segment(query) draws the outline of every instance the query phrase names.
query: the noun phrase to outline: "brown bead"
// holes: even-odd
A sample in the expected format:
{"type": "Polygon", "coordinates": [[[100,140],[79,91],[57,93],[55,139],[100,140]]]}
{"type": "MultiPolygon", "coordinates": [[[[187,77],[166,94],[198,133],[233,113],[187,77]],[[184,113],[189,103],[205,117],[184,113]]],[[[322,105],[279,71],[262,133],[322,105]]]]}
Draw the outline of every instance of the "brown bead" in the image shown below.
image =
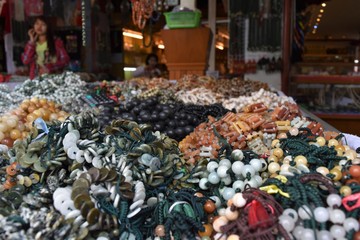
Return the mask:
{"type": "Polygon", "coordinates": [[[216,208],[216,207],[215,203],[211,200],[207,200],[205,204],[204,203],[204,208],[205,212],[210,213],[210,214],[214,212],[216,208]]]}
{"type": "Polygon", "coordinates": [[[359,231],[355,232],[355,234],[353,236],[353,240],[360,240],[360,231],[359,231]]]}
{"type": "Polygon", "coordinates": [[[84,187],[83,187],[79,186],[81,187],[76,187],[72,189],[71,195],[71,199],[74,200],[78,195],[83,194],[87,194],[89,189],[84,187]]]}
{"type": "Polygon", "coordinates": [[[205,197],[204,196],[202,193],[198,192],[197,191],[194,195],[199,198],[205,197]]]}
{"type": "Polygon", "coordinates": [[[81,215],[85,218],[86,218],[88,213],[91,209],[95,207],[94,203],[91,201],[86,201],[81,205],[80,212],[81,210],[81,215]]]}
{"type": "Polygon", "coordinates": [[[165,226],[163,225],[157,225],[155,229],[155,235],[159,237],[164,237],[165,235],[165,226]]]}
{"type": "Polygon", "coordinates": [[[88,172],[91,176],[92,178],[92,182],[97,182],[99,180],[100,176],[100,170],[97,168],[93,167],[89,169],[88,172]]]}
{"type": "Polygon", "coordinates": [[[109,170],[106,168],[101,168],[100,171],[100,176],[99,181],[105,181],[105,180],[107,177],[109,173],[109,170]]]}
{"type": "Polygon", "coordinates": [[[212,235],[213,229],[213,228],[211,224],[205,224],[203,225],[205,229],[203,232],[199,231],[198,233],[200,237],[210,237],[212,235]]]}
{"type": "Polygon", "coordinates": [[[80,178],[76,180],[75,180],[73,184],[73,188],[79,187],[88,188],[90,187],[90,184],[88,180],[84,178],[80,178]]]}
{"type": "Polygon", "coordinates": [[[109,172],[108,177],[107,175],[106,181],[115,181],[113,180],[117,179],[118,175],[116,171],[117,170],[111,169],[109,172]]]}
{"type": "Polygon", "coordinates": [[[81,194],[75,197],[74,200],[74,204],[75,208],[80,209],[82,204],[86,201],[91,201],[91,200],[90,196],[86,193],[82,194],[81,194]]]}
{"type": "Polygon", "coordinates": [[[81,174],[80,174],[79,178],[83,178],[89,181],[90,185],[92,182],[92,178],[90,174],[86,172],[81,174]]]}
{"type": "Polygon", "coordinates": [[[356,165],[352,165],[349,169],[349,172],[352,177],[356,178],[360,177],[360,166],[356,165]]]}
{"type": "Polygon", "coordinates": [[[121,194],[124,198],[129,199],[133,199],[134,197],[134,192],[130,191],[122,191],[121,194]]]}
{"type": "Polygon", "coordinates": [[[92,208],[88,213],[86,219],[89,224],[90,225],[91,225],[95,224],[98,220],[100,213],[98,209],[96,208],[92,208]]]}

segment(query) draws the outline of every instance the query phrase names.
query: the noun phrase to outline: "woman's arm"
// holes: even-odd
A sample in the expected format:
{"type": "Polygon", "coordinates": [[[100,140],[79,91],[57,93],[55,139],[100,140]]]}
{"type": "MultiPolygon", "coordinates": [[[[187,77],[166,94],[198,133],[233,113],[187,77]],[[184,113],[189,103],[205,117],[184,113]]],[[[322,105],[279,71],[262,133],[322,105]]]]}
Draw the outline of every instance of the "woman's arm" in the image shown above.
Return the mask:
{"type": "Polygon", "coordinates": [[[132,75],[134,78],[139,77],[141,77],[145,75],[145,66],[141,66],[137,68],[132,74],[132,75]]]}
{"type": "Polygon", "coordinates": [[[35,43],[34,43],[30,41],[26,44],[24,52],[21,57],[23,64],[28,65],[33,62],[35,61],[35,47],[36,49],[35,43]]]}
{"type": "Polygon", "coordinates": [[[70,58],[66,51],[63,43],[60,39],[56,39],[55,41],[56,53],[56,61],[55,63],[51,63],[45,64],[45,66],[49,72],[50,73],[54,72],[58,70],[61,70],[69,64],[70,58]]]}

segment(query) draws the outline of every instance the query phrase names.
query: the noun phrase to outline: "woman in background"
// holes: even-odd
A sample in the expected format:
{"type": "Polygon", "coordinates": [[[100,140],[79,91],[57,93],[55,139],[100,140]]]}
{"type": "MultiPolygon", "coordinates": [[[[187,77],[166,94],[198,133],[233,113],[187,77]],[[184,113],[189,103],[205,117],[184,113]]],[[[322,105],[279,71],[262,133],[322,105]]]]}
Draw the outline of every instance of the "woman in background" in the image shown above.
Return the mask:
{"type": "Polygon", "coordinates": [[[36,76],[40,76],[44,74],[49,74],[58,73],[62,72],[69,63],[70,59],[64,47],[63,42],[59,38],[55,38],[52,31],[51,27],[46,18],[39,16],[35,18],[34,27],[27,32],[30,38],[29,42],[26,44],[24,53],[22,55],[22,60],[25,65],[29,65],[29,75],[30,79],[34,79],[36,76]]]}
{"type": "Polygon", "coordinates": [[[133,77],[146,77],[151,78],[156,77],[160,77],[162,74],[161,70],[159,69],[158,62],[158,57],[157,55],[152,53],[148,55],[145,62],[146,64],[146,66],[141,66],[136,69],[137,70],[133,72],[133,77]]]}

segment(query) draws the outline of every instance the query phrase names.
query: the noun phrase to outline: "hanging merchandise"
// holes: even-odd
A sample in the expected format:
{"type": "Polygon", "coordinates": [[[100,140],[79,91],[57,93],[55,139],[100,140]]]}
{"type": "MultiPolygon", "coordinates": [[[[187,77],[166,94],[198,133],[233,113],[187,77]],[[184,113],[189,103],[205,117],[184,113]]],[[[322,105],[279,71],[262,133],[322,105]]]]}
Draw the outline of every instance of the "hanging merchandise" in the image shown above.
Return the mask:
{"type": "Polygon", "coordinates": [[[14,0],[14,20],[19,21],[24,21],[25,19],[25,10],[24,1],[22,0],[14,0]]]}
{"type": "Polygon", "coordinates": [[[245,53],[245,45],[244,41],[245,37],[245,19],[242,15],[237,13],[238,7],[240,1],[230,1],[230,37],[231,41],[229,47],[229,69],[232,69],[233,74],[243,74],[245,71],[244,55],[245,53]],[[234,10],[234,12],[231,11],[234,10]]]}
{"type": "Polygon", "coordinates": [[[248,51],[268,51],[272,52],[280,50],[281,44],[281,31],[282,1],[276,0],[260,0],[259,2],[258,9],[252,8],[248,15],[249,21],[248,51]]]}
{"type": "Polygon", "coordinates": [[[152,15],[154,8],[155,0],[132,0],[132,18],[134,25],[138,27],[140,30],[144,29],[147,21],[152,15]]]}
{"type": "Polygon", "coordinates": [[[43,14],[43,1],[41,0],[24,0],[25,8],[25,13],[27,17],[31,17],[44,15],[43,14]]]}
{"type": "Polygon", "coordinates": [[[62,0],[44,0],[44,15],[47,16],[54,17],[58,17],[62,19],[64,19],[64,1],[62,0]]]}

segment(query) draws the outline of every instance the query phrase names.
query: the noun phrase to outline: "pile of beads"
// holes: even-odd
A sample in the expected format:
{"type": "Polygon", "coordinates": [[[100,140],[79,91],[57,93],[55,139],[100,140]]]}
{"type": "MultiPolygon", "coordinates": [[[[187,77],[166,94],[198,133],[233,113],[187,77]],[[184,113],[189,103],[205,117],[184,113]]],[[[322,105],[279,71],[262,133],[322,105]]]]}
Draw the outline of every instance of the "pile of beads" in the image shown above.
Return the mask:
{"type": "Polygon", "coordinates": [[[14,91],[7,91],[3,94],[0,90],[0,99],[2,99],[0,107],[0,113],[4,113],[10,109],[16,108],[18,106],[15,104],[20,104],[24,100],[30,98],[36,97],[40,99],[44,98],[55,102],[64,104],[74,99],[78,98],[85,93],[85,83],[81,80],[79,75],[70,72],[66,72],[60,75],[47,75],[39,79],[31,80],[27,80],[22,84],[15,87],[14,91]]]}
{"type": "Polygon", "coordinates": [[[231,152],[231,157],[228,159],[225,158],[219,161],[217,160],[211,160],[207,165],[207,170],[204,178],[200,179],[199,184],[200,189],[204,192],[209,192],[209,194],[215,194],[214,198],[221,200],[221,202],[227,201],[233,197],[235,193],[244,191],[246,185],[256,188],[262,185],[263,179],[261,176],[267,178],[267,162],[252,152],[237,149],[231,152]]]}
{"type": "Polygon", "coordinates": [[[284,96],[280,96],[273,92],[267,91],[263,89],[259,89],[261,90],[250,92],[250,95],[240,95],[237,97],[226,99],[222,102],[223,106],[228,109],[235,109],[237,113],[238,112],[241,112],[245,106],[254,104],[259,103],[264,103],[267,108],[272,109],[287,102],[291,103],[295,103],[293,99],[290,97],[284,96]]]}
{"type": "Polygon", "coordinates": [[[145,100],[135,99],[119,106],[119,113],[113,112],[109,112],[113,116],[119,115],[119,117],[141,123],[152,124],[154,131],[159,131],[165,133],[170,137],[180,141],[188,134],[192,132],[194,128],[207,119],[207,116],[212,116],[216,118],[223,116],[227,111],[220,105],[201,106],[197,105],[185,105],[179,102],[164,104],[162,104],[160,98],[149,98],[145,100]]]}
{"type": "Polygon", "coordinates": [[[179,147],[184,154],[184,158],[192,164],[202,157],[213,158],[218,158],[218,153],[222,148],[235,149],[243,149],[247,147],[259,154],[264,154],[268,153],[271,141],[276,138],[277,134],[285,134],[291,127],[292,119],[294,124],[300,122],[300,125],[305,124],[310,124],[310,121],[300,117],[300,111],[293,104],[289,104],[275,108],[272,112],[268,112],[267,107],[263,104],[259,103],[244,107],[245,113],[236,113],[229,112],[218,121],[210,117],[208,122],[200,124],[192,133],[187,136],[180,142],[179,147]]]}
{"type": "Polygon", "coordinates": [[[0,143],[4,144],[11,147],[14,141],[26,137],[35,119],[42,118],[46,121],[50,121],[55,120],[64,121],[68,114],[61,110],[60,106],[56,104],[52,101],[45,99],[32,98],[31,100],[27,99],[22,102],[19,108],[12,110],[6,114],[0,117],[0,143]]]}

